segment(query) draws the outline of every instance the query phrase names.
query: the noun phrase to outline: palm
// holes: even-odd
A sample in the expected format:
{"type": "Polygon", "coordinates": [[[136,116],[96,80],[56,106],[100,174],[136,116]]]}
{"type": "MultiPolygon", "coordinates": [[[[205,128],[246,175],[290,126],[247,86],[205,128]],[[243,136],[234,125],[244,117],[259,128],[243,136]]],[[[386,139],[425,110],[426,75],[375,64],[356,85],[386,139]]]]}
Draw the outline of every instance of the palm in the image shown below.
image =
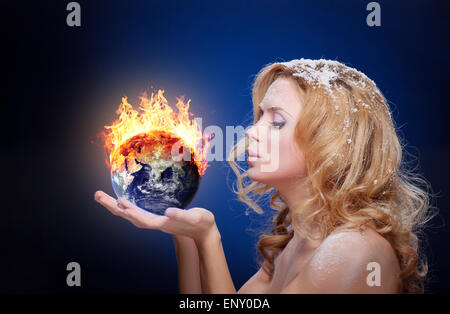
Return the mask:
{"type": "Polygon", "coordinates": [[[195,240],[202,239],[208,233],[215,223],[214,215],[210,211],[203,208],[192,208],[188,210],[184,210],[176,208],[169,208],[166,212],[164,216],[156,215],[150,212],[144,210],[126,200],[121,198],[117,200],[102,191],[95,192],[95,199],[112,213],[121,217],[129,221],[138,228],[153,229],[160,230],[169,234],[187,236],[195,240]]]}

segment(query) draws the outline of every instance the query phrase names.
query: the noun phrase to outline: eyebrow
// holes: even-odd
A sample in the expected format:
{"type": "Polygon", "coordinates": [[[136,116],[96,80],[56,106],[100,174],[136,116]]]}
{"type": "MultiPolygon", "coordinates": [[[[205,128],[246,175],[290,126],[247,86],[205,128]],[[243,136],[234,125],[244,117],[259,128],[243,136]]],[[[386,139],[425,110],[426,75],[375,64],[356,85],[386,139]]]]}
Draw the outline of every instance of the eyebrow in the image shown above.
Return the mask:
{"type": "MultiPolygon", "coordinates": [[[[270,107],[266,109],[266,110],[274,112],[278,111],[282,111],[286,113],[288,115],[293,118],[293,116],[288,112],[282,108],[277,106],[270,106],[270,107]]],[[[259,108],[263,111],[264,111],[261,105],[261,102],[259,105],[259,108]]]]}

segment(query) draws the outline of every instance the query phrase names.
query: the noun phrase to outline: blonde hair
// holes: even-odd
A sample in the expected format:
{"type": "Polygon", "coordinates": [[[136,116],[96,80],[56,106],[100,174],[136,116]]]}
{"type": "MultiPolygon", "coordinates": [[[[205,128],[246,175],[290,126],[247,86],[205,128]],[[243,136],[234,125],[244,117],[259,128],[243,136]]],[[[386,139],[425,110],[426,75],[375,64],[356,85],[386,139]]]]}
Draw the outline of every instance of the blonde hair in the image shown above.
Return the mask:
{"type": "Polygon", "coordinates": [[[230,165],[237,177],[235,192],[239,200],[258,213],[264,213],[258,203],[263,196],[275,191],[270,197],[270,207],[279,212],[273,218],[273,226],[268,235],[261,235],[257,245],[263,260],[258,263],[272,277],[274,270],[274,258],[286,245],[296,232],[311,240],[315,240],[307,226],[314,222],[318,224],[321,241],[336,230],[369,226],[389,241],[397,256],[401,271],[402,293],[424,293],[424,279],[428,271],[426,257],[419,254],[419,245],[425,223],[430,220],[430,197],[426,188],[430,187],[426,180],[417,175],[402,162],[402,150],[405,145],[400,142],[386,100],[374,82],[362,73],[339,62],[328,60],[309,60],[301,59],[283,63],[270,63],[260,70],[253,84],[252,97],[255,124],[260,118],[259,105],[270,85],[280,76],[294,78],[304,93],[304,102],[301,114],[295,128],[295,138],[304,155],[312,196],[301,205],[289,211],[277,191],[266,185],[249,179],[245,169],[238,165],[234,158],[245,153],[247,142],[245,138],[241,140],[233,147],[228,158],[230,165]]]}

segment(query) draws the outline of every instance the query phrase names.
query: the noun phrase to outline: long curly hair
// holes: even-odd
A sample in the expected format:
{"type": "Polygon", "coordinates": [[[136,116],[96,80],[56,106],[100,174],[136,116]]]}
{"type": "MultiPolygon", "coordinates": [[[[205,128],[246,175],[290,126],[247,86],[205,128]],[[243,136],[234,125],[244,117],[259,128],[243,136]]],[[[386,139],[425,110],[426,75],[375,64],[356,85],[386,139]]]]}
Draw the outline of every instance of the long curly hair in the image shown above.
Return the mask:
{"type": "Polygon", "coordinates": [[[237,198],[259,214],[264,213],[258,203],[264,195],[270,195],[270,207],[279,212],[272,219],[273,224],[269,234],[262,234],[256,244],[263,259],[257,262],[272,278],[274,270],[274,259],[283,249],[296,232],[311,240],[316,240],[308,228],[312,222],[318,223],[320,239],[325,239],[332,231],[369,226],[389,241],[397,256],[401,271],[402,293],[424,293],[424,280],[428,271],[426,257],[421,251],[423,231],[426,222],[432,218],[430,200],[430,184],[412,169],[407,168],[407,162],[403,160],[405,144],[400,141],[386,99],[372,80],[357,70],[337,61],[300,59],[281,63],[271,63],[262,68],[256,76],[252,87],[253,124],[260,119],[259,105],[270,85],[281,76],[294,78],[304,93],[304,102],[301,114],[295,128],[295,140],[304,154],[309,183],[312,189],[312,196],[296,208],[289,210],[278,191],[262,183],[249,180],[246,170],[235,161],[237,157],[244,154],[248,144],[245,138],[241,139],[231,150],[227,160],[237,177],[233,190],[237,198]]]}

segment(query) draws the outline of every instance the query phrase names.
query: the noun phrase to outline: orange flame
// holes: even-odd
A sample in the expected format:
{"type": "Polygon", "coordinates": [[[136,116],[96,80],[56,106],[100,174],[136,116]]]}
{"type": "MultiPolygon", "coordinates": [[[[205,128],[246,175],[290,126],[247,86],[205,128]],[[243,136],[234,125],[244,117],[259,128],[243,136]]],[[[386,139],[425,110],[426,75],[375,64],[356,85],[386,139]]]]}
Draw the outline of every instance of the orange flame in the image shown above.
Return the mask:
{"type": "Polygon", "coordinates": [[[175,139],[181,139],[184,147],[189,149],[201,176],[204,174],[208,166],[206,158],[207,151],[209,146],[210,136],[203,136],[200,128],[195,120],[191,120],[189,116],[194,114],[188,112],[190,100],[185,104],[182,98],[177,98],[178,101],[176,105],[178,112],[176,112],[169,106],[165,97],[163,96],[164,90],[158,90],[157,94],[152,93],[149,99],[145,93],[140,98],[141,102],[140,107],[141,112],[136,111],[127,101],[127,97],[123,97],[120,105],[116,112],[119,116],[118,120],[114,121],[112,125],[104,127],[109,131],[99,133],[98,136],[103,137],[105,149],[108,155],[106,161],[107,167],[117,169],[123,167],[124,158],[117,158],[122,154],[116,154],[121,150],[121,146],[128,140],[138,135],[145,136],[147,134],[154,137],[156,135],[169,134],[175,139]]]}

